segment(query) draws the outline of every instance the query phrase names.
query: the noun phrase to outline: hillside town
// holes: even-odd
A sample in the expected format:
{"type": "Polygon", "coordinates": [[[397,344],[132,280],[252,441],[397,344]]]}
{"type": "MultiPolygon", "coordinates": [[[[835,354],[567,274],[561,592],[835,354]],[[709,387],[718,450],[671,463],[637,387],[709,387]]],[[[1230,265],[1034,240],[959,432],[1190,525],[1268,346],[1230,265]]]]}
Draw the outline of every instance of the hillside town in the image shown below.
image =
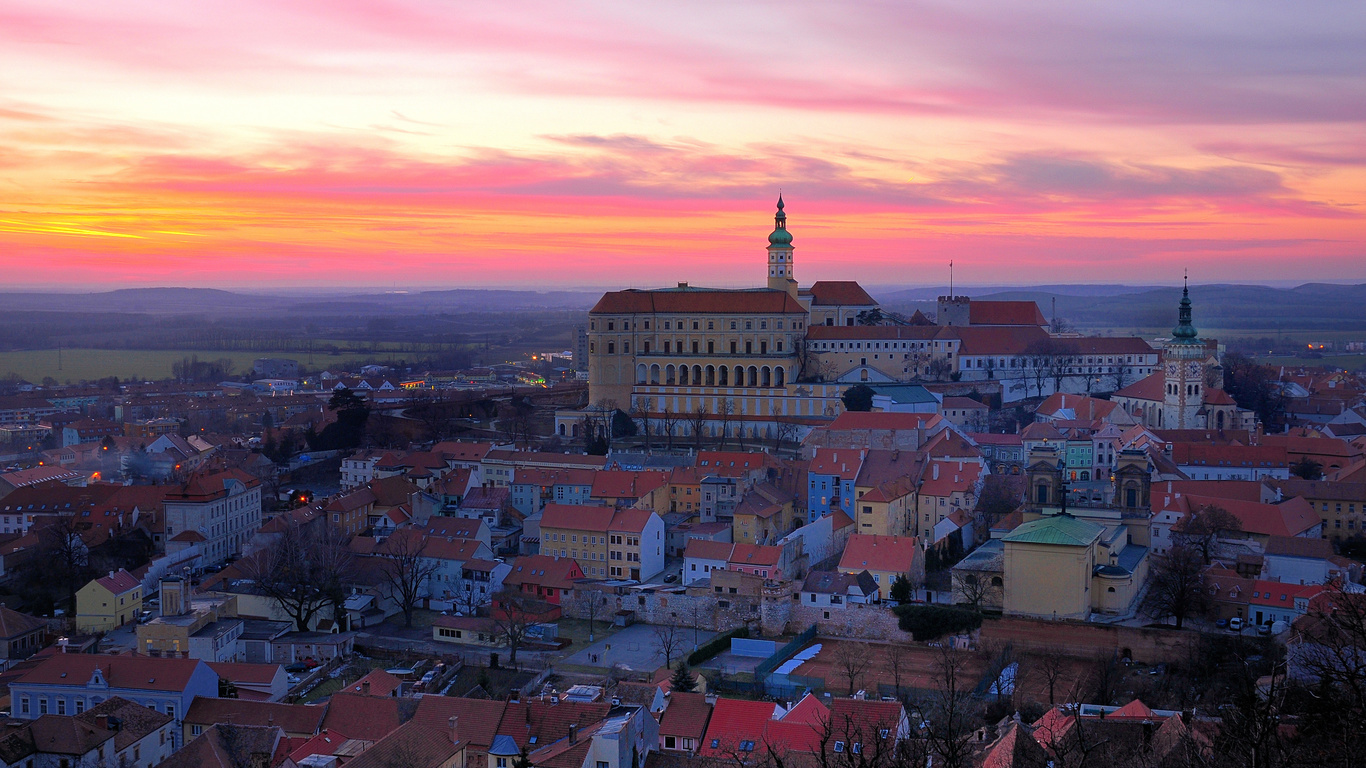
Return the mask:
{"type": "Polygon", "coordinates": [[[679,765],[1031,767],[1352,764],[1366,740],[1360,659],[1366,648],[1366,378],[1343,370],[1260,366],[1199,332],[1199,288],[1173,289],[1167,337],[1081,336],[1032,303],[940,296],[935,315],[890,313],[855,281],[796,282],[794,237],[779,197],[762,288],[725,290],[688,286],[607,292],[587,316],[575,349],[467,371],[413,371],[382,366],[302,373],[296,360],[263,357],[244,380],[181,380],[64,385],[11,382],[0,400],[0,636],[4,636],[2,765],[500,768],[632,768],[679,765]]]}

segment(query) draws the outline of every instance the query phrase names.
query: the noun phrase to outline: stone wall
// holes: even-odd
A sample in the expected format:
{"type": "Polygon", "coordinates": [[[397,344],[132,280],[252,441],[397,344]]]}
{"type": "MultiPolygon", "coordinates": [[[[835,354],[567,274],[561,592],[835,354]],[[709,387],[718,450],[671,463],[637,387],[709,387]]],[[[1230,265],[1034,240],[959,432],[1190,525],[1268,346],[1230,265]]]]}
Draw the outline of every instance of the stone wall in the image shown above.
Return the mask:
{"type": "Polygon", "coordinates": [[[578,585],[560,601],[563,615],[586,620],[590,613],[589,601],[596,602],[594,619],[609,622],[618,610],[634,611],[636,622],[668,625],[722,632],[745,626],[753,632],[768,636],[783,635],[787,630],[795,603],[791,586],[765,589],[763,595],[725,594],[689,594],[683,590],[637,590],[587,583],[578,585]]]}
{"type": "Polygon", "coordinates": [[[849,604],[827,607],[799,604],[793,609],[790,630],[797,631],[815,623],[820,637],[843,638],[886,641],[910,641],[911,635],[899,629],[897,617],[889,608],[881,605],[849,604]]]}

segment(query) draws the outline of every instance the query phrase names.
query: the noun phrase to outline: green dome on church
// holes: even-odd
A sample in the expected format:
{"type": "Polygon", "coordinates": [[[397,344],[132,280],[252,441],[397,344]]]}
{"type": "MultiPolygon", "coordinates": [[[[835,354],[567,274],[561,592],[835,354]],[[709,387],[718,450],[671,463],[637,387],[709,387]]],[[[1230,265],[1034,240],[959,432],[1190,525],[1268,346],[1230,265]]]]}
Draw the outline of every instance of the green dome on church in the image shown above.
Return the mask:
{"type": "Polygon", "coordinates": [[[777,203],[777,212],[775,215],[775,228],[768,238],[770,248],[775,247],[792,247],[792,237],[786,228],[786,216],[784,212],[784,204],[781,193],[777,203]]]}

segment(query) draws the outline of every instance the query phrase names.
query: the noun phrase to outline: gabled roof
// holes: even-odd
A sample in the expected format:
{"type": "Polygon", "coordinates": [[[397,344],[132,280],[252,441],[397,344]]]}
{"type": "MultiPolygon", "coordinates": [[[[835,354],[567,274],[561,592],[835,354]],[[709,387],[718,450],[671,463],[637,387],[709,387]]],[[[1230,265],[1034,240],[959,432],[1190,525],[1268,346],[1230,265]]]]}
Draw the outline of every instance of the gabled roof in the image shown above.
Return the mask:
{"type": "Polygon", "coordinates": [[[277,726],[291,734],[313,734],[319,732],[326,709],[322,707],[227,698],[215,698],[196,696],[184,716],[185,723],[204,725],[212,725],[216,723],[233,723],[239,725],[262,726],[277,726]]]}
{"type": "Polygon", "coordinates": [[[8,639],[38,631],[45,630],[48,626],[46,621],[0,605],[0,639],[8,639]]]}
{"type": "Polygon", "coordinates": [[[877,302],[855,281],[816,281],[807,290],[800,292],[811,296],[813,306],[876,306],[877,302]]]}
{"type": "Polygon", "coordinates": [[[141,582],[126,570],[120,569],[119,571],[110,573],[106,576],[94,579],[99,585],[115,595],[119,595],[140,588],[141,582]]]}
{"type": "Polygon", "coordinates": [[[375,669],[357,681],[346,686],[344,690],[354,693],[365,693],[378,696],[391,696],[402,686],[402,681],[397,677],[382,669],[375,669]]]}
{"type": "Polygon", "coordinates": [[[416,708],[417,700],[383,696],[366,696],[345,691],[341,691],[331,696],[323,722],[325,728],[349,734],[354,738],[377,741],[385,737],[411,718],[416,708]]]}
{"type": "Polygon", "coordinates": [[[769,545],[735,544],[727,562],[729,566],[756,567],[772,567],[777,565],[782,555],[782,547],[769,545]]]}
{"type": "Polygon", "coordinates": [[[712,711],[712,706],[708,704],[705,695],[698,693],[674,691],[670,693],[669,704],[660,717],[659,728],[661,735],[669,735],[694,738],[700,741],[705,733],[712,711]]]}
{"type": "Polygon", "coordinates": [[[762,740],[766,725],[781,711],[773,702],[754,701],[722,698],[716,701],[703,738],[697,753],[703,757],[728,757],[738,752],[741,742],[750,741],[759,744],[762,740]]]}
{"type": "Polygon", "coordinates": [[[278,753],[288,744],[281,729],[273,726],[261,727],[220,723],[211,727],[158,765],[162,768],[241,768],[242,755],[247,755],[249,765],[257,755],[266,764],[274,764],[278,753]]]}
{"type": "Polygon", "coordinates": [[[850,537],[838,566],[840,570],[857,572],[864,570],[891,573],[910,573],[919,551],[919,538],[912,536],[891,536],[872,534],[854,534],[850,537]]]}
{"type": "Polygon", "coordinates": [[[572,588],[575,580],[583,578],[582,572],[574,558],[558,558],[545,555],[528,555],[519,557],[511,563],[511,570],[504,579],[504,584],[510,586],[529,584],[564,589],[572,588]]]}
{"type": "Polygon", "coordinates": [[[478,750],[485,751],[491,746],[506,709],[506,703],[501,700],[465,698],[446,696],[427,695],[420,699],[413,721],[436,727],[447,727],[450,717],[457,717],[460,736],[478,750]]]}
{"type": "Polygon", "coordinates": [[[969,322],[973,325],[1001,325],[1046,326],[1048,322],[1036,302],[1019,300],[979,300],[969,302],[969,322]]]}
{"type": "Polygon", "coordinates": [[[541,528],[590,531],[604,533],[609,529],[615,513],[613,507],[557,504],[546,504],[542,511],[541,528]]]}
{"type": "Polygon", "coordinates": [[[204,663],[195,659],[161,657],[56,653],[44,659],[15,680],[11,685],[58,685],[84,687],[90,681],[97,668],[112,689],[148,690],[174,692],[184,692],[194,674],[204,663]]]}
{"type": "Polygon", "coordinates": [[[734,544],[730,542],[717,541],[693,538],[688,540],[684,553],[684,558],[690,558],[725,562],[729,560],[734,544]]]}
{"type": "Polygon", "coordinates": [[[863,460],[864,450],[850,449],[817,448],[808,468],[809,473],[824,475],[832,475],[844,480],[854,480],[857,476],[863,460]]]}

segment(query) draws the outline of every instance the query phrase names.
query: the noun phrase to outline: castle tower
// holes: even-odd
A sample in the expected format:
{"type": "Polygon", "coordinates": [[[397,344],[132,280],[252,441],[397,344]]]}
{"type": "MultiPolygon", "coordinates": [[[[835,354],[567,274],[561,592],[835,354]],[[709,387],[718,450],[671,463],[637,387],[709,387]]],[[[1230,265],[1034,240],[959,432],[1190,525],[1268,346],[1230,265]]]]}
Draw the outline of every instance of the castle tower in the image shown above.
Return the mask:
{"type": "Polygon", "coordinates": [[[780,193],[777,203],[777,211],[775,215],[775,227],[768,239],[768,278],[767,285],[769,289],[787,291],[795,299],[798,294],[798,287],[793,275],[793,254],[792,237],[787,229],[783,198],[780,193]]]}
{"type": "Polygon", "coordinates": [[[1163,368],[1165,381],[1164,404],[1160,427],[1170,429],[1186,429],[1199,428],[1196,417],[1203,401],[1204,363],[1208,353],[1203,342],[1199,339],[1197,330],[1192,324],[1192,307],[1188,286],[1183,286],[1183,293],[1179,309],[1178,324],[1173,330],[1173,337],[1163,348],[1163,368]]]}

